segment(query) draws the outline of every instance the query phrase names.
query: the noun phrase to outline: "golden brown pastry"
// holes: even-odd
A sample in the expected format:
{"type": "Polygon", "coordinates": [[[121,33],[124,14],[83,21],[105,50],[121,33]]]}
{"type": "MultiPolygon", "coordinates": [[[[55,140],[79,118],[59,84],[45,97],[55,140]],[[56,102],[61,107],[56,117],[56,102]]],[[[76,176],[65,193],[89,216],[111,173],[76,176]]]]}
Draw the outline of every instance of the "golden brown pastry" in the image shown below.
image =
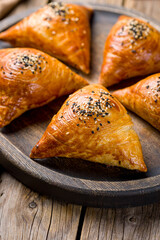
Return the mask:
{"type": "Polygon", "coordinates": [[[57,157],[78,158],[108,165],[123,167],[129,169],[143,171],[147,171],[143,158],[141,147],[138,136],[133,129],[133,124],[125,109],[103,86],[96,84],[90,85],[76,92],[69,97],[58,112],[53,118],[43,136],[33,149],[30,155],[31,158],[45,158],[59,156],[57,157]]]}
{"type": "Polygon", "coordinates": [[[159,130],[160,130],[160,73],[159,73],[148,77],[131,86],[121,90],[115,91],[113,94],[123,105],[147,121],[152,125],[159,130]]]}
{"type": "Polygon", "coordinates": [[[52,56],[56,57],[74,67],[81,70],[86,73],[89,73],[90,57],[90,24],[89,22],[92,11],[90,8],[85,7],[72,4],[54,2],[49,4],[35,12],[4,32],[0,33],[0,40],[9,41],[13,46],[22,47],[32,47],[44,51],[52,56]]]}
{"type": "Polygon", "coordinates": [[[133,18],[126,16],[121,16],[117,22],[113,27],[110,32],[107,38],[105,45],[103,62],[99,82],[103,85],[107,87],[120,82],[122,80],[137,76],[146,75],[151,73],[155,73],[160,71],[160,33],[148,23],[142,20],[133,18]]]}
{"type": "Polygon", "coordinates": [[[14,119],[21,115],[24,112],[30,109],[38,107],[46,104],[47,103],[60,96],[71,93],[80,88],[88,84],[88,82],[73,72],[67,67],[63,64],[54,58],[38,50],[26,48],[17,48],[13,49],[6,49],[0,50],[0,128],[10,123],[14,119]]]}

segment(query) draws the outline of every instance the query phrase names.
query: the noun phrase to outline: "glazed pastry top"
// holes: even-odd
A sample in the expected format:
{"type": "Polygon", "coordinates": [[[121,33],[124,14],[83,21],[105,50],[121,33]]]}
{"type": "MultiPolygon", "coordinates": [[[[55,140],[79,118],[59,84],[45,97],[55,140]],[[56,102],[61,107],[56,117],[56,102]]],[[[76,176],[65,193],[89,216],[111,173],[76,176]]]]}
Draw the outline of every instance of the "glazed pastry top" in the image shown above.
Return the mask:
{"type": "Polygon", "coordinates": [[[58,112],[53,118],[46,130],[43,136],[31,152],[31,158],[42,158],[58,156],[65,157],[81,158],[86,160],[103,163],[108,165],[125,167],[131,169],[137,169],[141,171],[146,171],[146,167],[143,161],[141,146],[137,135],[133,129],[133,124],[130,117],[125,109],[116,98],[114,98],[102,85],[94,84],[86,87],[76,92],[69,97],[58,112]]]}
{"type": "Polygon", "coordinates": [[[41,106],[54,99],[65,94],[69,94],[82,87],[89,83],[84,79],[70,70],[70,69],[60,62],[54,58],[38,50],[26,48],[12,48],[10,49],[6,49],[0,50],[0,117],[0,127],[1,127],[7,124],[16,117],[23,113],[25,111],[29,109],[41,106]]]}
{"type": "Polygon", "coordinates": [[[148,23],[142,20],[133,18],[126,16],[121,16],[117,22],[113,27],[110,32],[107,38],[105,46],[103,63],[101,72],[100,81],[103,85],[108,86],[112,85],[121,81],[122,80],[137,76],[149,74],[155,72],[160,71],[160,33],[153,27],[148,23]]]}
{"type": "Polygon", "coordinates": [[[54,2],[49,4],[35,12],[4,32],[0,33],[0,39],[2,40],[9,41],[13,45],[19,47],[32,47],[43,51],[49,54],[62,60],[70,65],[79,69],[89,74],[90,60],[90,25],[89,21],[92,13],[92,10],[89,8],[72,4],[54,2]]]}
{"type": "Polygon", "coordinates": [[[160,75],[159,73],[150,76],[127,88],[125,88],[121,90],[115,91],[113,94],[124,106],[136,113],[150,123],[155,127],[160,130],[160,75]]]}

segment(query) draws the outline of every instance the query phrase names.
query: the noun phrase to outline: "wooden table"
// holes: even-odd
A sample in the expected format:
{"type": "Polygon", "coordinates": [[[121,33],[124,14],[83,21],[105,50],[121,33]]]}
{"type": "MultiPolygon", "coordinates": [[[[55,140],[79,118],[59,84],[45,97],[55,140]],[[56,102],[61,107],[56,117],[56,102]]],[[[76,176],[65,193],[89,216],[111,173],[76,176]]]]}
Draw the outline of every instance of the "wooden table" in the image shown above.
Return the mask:
{"type": "MultiPolygon", "coordinates": [[[[1,179],[0,180],[0,240],[61,240],[115,240],[160,240],[160,203],[135,208],[115,209],[101,209],[89,208],[60,202],[32,191],[13,178],[2,168],[0,168],[1,179]]],[[[90,2],[108,3],[138,10],[143,12],[147,15],[156,19],[159,20],[160,10],[160,0],[87,0],[90,2]]],[[[29,0],[27,1],[23,1],[8,15],[12,15],[24,10],[32,6],[43,5],[49,1],[45,0],[29,0]]],[[[71,2],[81,2],[85,4],[85,0],[75,0],[71,2]]]]}

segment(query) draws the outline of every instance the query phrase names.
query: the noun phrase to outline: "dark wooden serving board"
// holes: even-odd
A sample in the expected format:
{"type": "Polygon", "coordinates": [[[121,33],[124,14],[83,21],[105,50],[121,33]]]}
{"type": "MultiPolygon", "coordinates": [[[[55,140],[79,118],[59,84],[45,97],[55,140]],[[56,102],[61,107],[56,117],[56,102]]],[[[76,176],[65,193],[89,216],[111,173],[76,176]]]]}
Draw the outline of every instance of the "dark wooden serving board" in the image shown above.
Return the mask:
{"type": "MultiPolygon", "coordinates": [[[[58,110],[66,98],[66,96],[54,101],[43,107],[29,111],[24,114],[15,120],[9,125],[0,130],[0,163],[13,175],[23,183],[35,190],[42,193],[50,195],[62,200],[74,203],[99,207],[120,207],[141,205],[160,200],[160,133],[149,124],[132,113],[129,113],[133,120],[136,132],[139,136],[143,149],[144,159],[148,168],[148,173],[140,173],[118,168],[107,167],[103,165],[75,159],[54,158],[46,160],[36,161],[31,160],[28,156],[32,148],[41,137],[52,117],[58,110]]],[[[91,74],[85,77],[91,82],[97,82],[100,71],[102,61],[104,44],[109,31],[120,15],[124,14],[136,17],[140,17],[146,20],[150,20],[151,24],[160,30],[160,26],[154,21],[145,17],[141,14],[121,8],[98,5],[92,5],[95,11],[92,20],[92,51],[91,74]]],[[[14,24],[25,16],[34,11],[34,8],[29,11],[2,21],[1,20],[0,31],[4,30],[14,24]]],[[[137,79],[126,81],[111,89],[120,88],[137,81],[137,79]]],[[[8,43],[0,42],[0,48],[12,47],[8,43]]]]}

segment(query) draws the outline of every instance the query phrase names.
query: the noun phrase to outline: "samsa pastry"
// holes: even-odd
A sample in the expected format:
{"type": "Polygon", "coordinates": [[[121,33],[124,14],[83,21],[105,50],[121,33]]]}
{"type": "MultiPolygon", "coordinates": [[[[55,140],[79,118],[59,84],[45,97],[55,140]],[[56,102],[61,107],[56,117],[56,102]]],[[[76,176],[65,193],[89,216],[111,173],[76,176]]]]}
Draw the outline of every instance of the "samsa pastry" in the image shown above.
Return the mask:
{"type": "Polygon", "coordinates": [[[113,94],[125,107],[134,112],[141,117],[147,121],[156,128],[160,131],[160,73],[159,73],[148,77],[131,86],[114,92],[113,94]]]}
{"type": "Polygon", "coordinates": [[[4,32],[0,33],[0,40],[6,41],[10,43],[14,46],[21,47],[32,47],[43,51],[49,54],[86,73],[89,73],[90,69],[90,23],[89,23],[92,12],[93,11],[89,8],[72,4],[62,3],[53,2],[40,9],[34,13],[24,19],[4,32]]]}
{"type": "Polygon", "coordinates": [[[138,136],[133,129],[133,124],[126,110],[103,86],[96,84],[93,85],[90,85],[76,92],[69,97],[58,112],[52,119],[44,134],[40,140],[32,150],[30,157],[33,158],[64,157],[71,158],[79,158],[108,165],[121,167],[133,170],[138,170],[144,172],[148,171],[143,160],[142,151],[138,136]]]}
{"type": "Polygon", "coordinates": [[[26,111],[30,109],[42,106],[46,104],[54,99],[63,95],[69,94],[82,87],[88,84],[88,82],[73,72],[67,67],[56,59],[38,50],[26,48],[16,48],[14,49],[6,49],[0,50],[0,127],[4,127],[6,125],[26,111]]]}
{"type": "Polygon", "coordinates": [[[133,77],[151,74],[151,73],[155,73],[160,71],[160,33],[148,23],[142,20],[125,16],[121,16],[117,22],[113,27],[110,32],[107,38],[105,45],[103,62],[99,81],[101,84],[107,87],[120,82],[121,81],[133,77]]]}

